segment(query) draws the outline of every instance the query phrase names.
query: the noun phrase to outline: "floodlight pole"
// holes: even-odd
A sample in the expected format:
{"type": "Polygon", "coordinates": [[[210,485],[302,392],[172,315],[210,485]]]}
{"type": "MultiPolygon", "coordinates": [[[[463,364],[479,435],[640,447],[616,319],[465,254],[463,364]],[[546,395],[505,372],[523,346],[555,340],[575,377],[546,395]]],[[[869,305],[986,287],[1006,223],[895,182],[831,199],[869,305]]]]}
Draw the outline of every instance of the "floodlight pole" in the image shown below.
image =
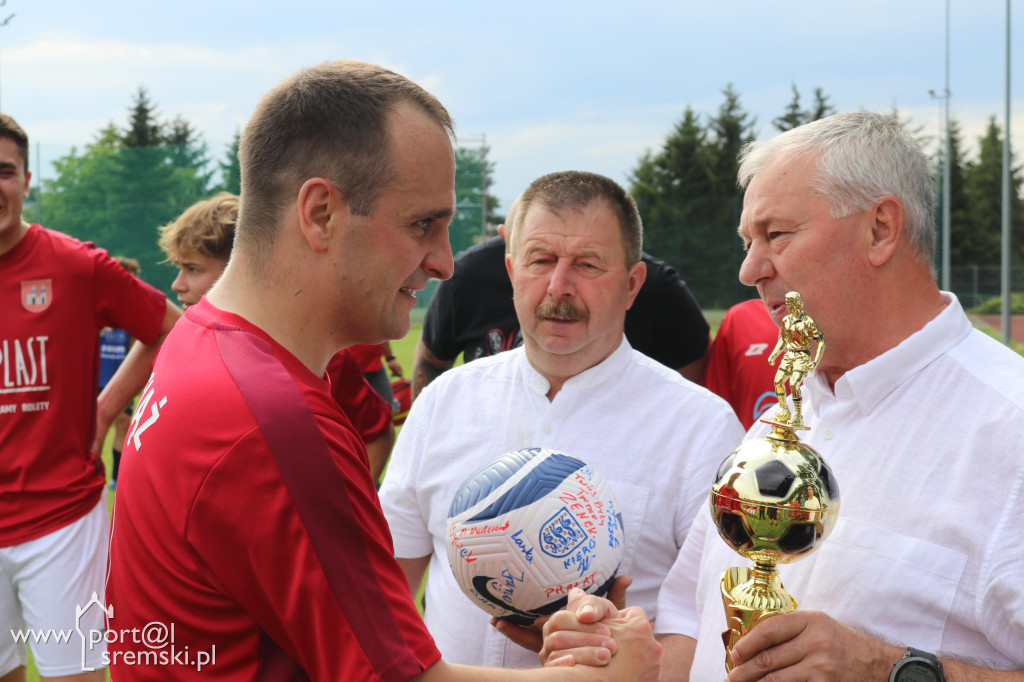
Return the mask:
{"type": "Polygon", "coordinates": [[[1004,344],[1010,345],[1010,263],[1011,207],[1010,147],[1011,75],[1011,30],[1010,23],[1011,15],[1010,0],[1006,0],[1005,93],[1005,133],[1003,145],[1002,188],[1001,281],[1002,304],[1001,309],[1002,339],[1004,344]]]}
{"type": "MultiPolygon", "coordinates": [[[[13,12],[0,22],[0,28],[1,28],[7,25],[15,15],[13,12]]],[[[2,0],[0,3],[0,7],[6,5],[6,0],[2,0]]],[[[0,107],[0,111],[2,111],[2,107],[0,107]]]]}
{"type": "Polygon", "coordinates": [[[945,156],[943,194],[942,251],[942,272],[943,290],[951,292],[951,228],[950,224],[951,210],[951,147],[950,122],[950,0],[946,0],[945,84],[944,89],[945,123],[945,156]]]}
{"type": "Polygon", "coordinates": [[[942,217],[941,240],[941,288],[945,291],[951,291],[950,225],[951,197],[951,170],[950,166],[951,158],[951,149],[949,108],[950,92],[947,86],[940,95],[930,88],[929,93],[932,98],[942,101],[943,105],[940,109],[940,128],[945,138],[943,146],[939,150],[939,156],[942,163],[942,217]]]}

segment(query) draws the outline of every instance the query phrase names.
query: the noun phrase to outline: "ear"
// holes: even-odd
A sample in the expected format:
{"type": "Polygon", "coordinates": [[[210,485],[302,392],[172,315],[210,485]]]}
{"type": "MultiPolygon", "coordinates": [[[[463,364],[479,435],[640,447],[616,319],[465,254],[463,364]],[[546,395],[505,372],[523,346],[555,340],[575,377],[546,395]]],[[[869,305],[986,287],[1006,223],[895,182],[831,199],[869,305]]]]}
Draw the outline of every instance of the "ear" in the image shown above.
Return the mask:
{"type": "Polygon", "coordinates": [[[300,230],[305,240],[315,253],[321,253],[326,251],[337,227],[337,222],[347,208],[346,203],[335,188],[324,178],[309,178],[299,189],[297,203],[297,217],[300,230]]]}
{"type": "Polygon", "coordinates": [[[32,175],[30,171],[25,171],[25,181],[23,189],[23,194],[22,198],[27,199],[29,195],[30,186],[32,175]]]}
{"type": "Polygon", "coordinates": [[[627,306],[627,310],[632,307],[636,297],[646,279],[647,270],[646,263],[641,260],[631,267],[627,276],[628,295],[627,306]]]}
{"type": "Polygon", "coordinates": [[[514,278],[514,271],[512,261],[512,255],[506,252],[505,257],[505,264],[506,270],[514,287],[515,276],[514,278]]]}
{"type": "Polygon", "coordinates": [[[872,265],[880,266],[887,262],[896,249],[903,231],[905,218],[904,210],[901,203],[895,196],[887,195],[877,201],[869,212],[868,216],[871,221],[868,243],[868,258],[872,265]]]}
{"type": "Polygon", "coordinates": [[[503,223],[498,225],[496,229],[499,236],[504,240],[506,240],[506,225],[503,223]]]}

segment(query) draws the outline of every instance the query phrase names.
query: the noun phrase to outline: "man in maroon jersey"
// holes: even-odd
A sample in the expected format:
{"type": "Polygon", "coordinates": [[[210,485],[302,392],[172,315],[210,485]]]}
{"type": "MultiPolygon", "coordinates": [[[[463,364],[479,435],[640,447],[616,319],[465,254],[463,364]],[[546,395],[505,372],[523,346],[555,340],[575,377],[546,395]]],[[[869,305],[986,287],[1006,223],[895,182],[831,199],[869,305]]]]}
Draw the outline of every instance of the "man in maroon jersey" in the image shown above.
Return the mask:
{"type": "MultiPolygon", "coordinates": [[[[401,337],[409,330],[409,313],[429,277],[448,278],[453,270],[447,228],[454,211],[454,162],[449,114],[433,96],[394,72],[360,62],[332,62],[298,72],[263,97],[240,142],[242,196],[234,250],[225,272],[204,300],[190,308],[168,339],[144,391],[125,447],[111,545],[107,639],[115,679],[203,679],[204,674],[227,680],[525,680],[517,671],[488,671],[445,665],[416,611],[376,497],[360,439],[333,400],[323,376],[329,360],[341,347],[401,337]]],[[[626,610],[606,631],[617,652],[603,669],[558,668],[532,672],[534,679],[657,679],[659,651],[643,611],[626,610]]]]}
{"type": "MultiPolygon", "coordinates": [[[[29,190],[28,137],[12,117],[0,115],[0,443],[0,682],[25,680],[26,634],[73,631],[77,626],[102,629],[102,614],[95,609],[75,613],[92,598],[102,599],[109,524],[103,492],[106,474],[93,439],[100,446],[113,419],[144,384],[156,348],[181,314],[161,293],[133,276],[103,250],[22,219],[22,204],[29,190]],[[121,327],[140,342],[108,383],[97,403],[99,329],[121,327]]],[[[36,665],[43,678],[103,680],[102,640],[87,653],[77,641],[29,638],[36,665]]]]}

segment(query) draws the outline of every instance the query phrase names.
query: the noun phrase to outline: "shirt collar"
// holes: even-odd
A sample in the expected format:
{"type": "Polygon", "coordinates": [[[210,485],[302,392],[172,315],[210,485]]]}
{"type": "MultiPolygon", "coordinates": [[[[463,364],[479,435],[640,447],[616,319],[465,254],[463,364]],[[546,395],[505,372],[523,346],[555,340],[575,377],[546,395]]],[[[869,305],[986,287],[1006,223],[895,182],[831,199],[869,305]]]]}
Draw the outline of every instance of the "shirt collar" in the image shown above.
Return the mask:
{"type": "MultiPolygon", "coordinates": [[[[569,390],[575,391],[584,390],[597,386],[616,376],[628,367],[632,354],[632,349],[624,335],[622,341],[614,351],[601,362],[567,379],[559,393],[569,390]]],[[[531,365],[526,355],[524,346],[510,352],[521,352],[520,361],[526,385],[532,390],[543,395],[548,393],[550,385],[546,378],[531,365]]]]}
{"type": "MultiPolygon", "coordinates": [[[[835,382],[835,397],[841,399],[854,399],[864,415],[870,413],[879,402],[908,379],[959,343],[971,333],[972,326],[955,296],[947,292],[941,292],[947,306],[921,329],[905,339],[898,345],[866,363],[850,370],[835,382]]],[[[814,402],[830,403],[832,397],[824,378],[814,373],[806,384],[814,402]]]]}

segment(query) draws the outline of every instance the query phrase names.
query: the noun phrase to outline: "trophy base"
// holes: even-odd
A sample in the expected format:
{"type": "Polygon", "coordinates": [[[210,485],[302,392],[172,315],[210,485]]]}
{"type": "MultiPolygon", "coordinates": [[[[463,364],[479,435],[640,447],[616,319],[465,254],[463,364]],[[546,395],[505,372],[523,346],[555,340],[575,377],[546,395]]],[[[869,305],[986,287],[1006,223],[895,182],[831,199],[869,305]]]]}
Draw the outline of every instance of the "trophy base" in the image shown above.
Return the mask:
{"type": "Polygon", "coordinates": [[[725,610],[728,629],[721,633],[726,650],[726,670],[731,671],[734,667],[731,657],[731,653],[736,643],[759,622],[769,617],[796,610],[797,602],[783,587],[781,581],[775,573],[768,575],[756,568],[730,567],[723,572],[721,580],[721,594],[725,610]]]}

